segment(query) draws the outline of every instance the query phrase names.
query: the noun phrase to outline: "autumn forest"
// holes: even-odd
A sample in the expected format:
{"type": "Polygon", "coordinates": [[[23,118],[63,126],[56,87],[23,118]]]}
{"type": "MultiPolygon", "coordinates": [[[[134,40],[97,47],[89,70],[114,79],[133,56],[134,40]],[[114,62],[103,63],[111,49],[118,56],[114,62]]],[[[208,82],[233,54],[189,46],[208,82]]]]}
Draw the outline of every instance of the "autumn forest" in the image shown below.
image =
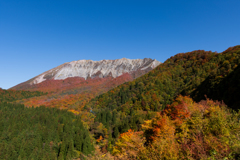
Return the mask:
{"type": "Polygon", "coordinates": [[[194,159],[200,160],[211,159],[226,159],[236,160],[240,158],[240,45],[229,48],[222,53],[200,50],[177,54],[147,73],[136,78],[127,73],[115,78],[109,77],[103,78],[85,79],[77,77],[68,78],[63,80],[48,80],[31,86],[8,90],[0,89],[0,159],[5,160],[43,160],[70,160],[74,159],[105,160],[113,159],[117,160],[136,159],[146,160],[150,159],[157,160],[161,159],[165,160],[194,159]]]}

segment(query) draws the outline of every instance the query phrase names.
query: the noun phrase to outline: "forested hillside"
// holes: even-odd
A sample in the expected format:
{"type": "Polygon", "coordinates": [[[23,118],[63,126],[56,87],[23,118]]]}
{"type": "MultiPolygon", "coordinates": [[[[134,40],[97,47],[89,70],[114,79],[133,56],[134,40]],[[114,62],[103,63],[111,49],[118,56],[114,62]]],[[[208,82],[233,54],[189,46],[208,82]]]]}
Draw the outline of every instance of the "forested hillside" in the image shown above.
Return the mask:
{"type": "Polygon", "coordinates": [[[44,95],[48,94],[43,92],[37,91],[26,91],[10,90],[5,90],[0,88],[0,102],[3,101],[14,102],[12,101],[20,100],[28,98],[35,97],[43,95],[44,95]]]}
{"type": "Polygon", "coordinates": [[[79,116],[76,116],[72,113],[65,110],[61,110],[54,108],[39,107],[35,108],[27,108],[20,104],[15,104],[4,102],[6,103],[0,103],[0,159],[4,160],[37,159],[54,160],[58,159],[62,160],[67,159],[71,159],[85,155],[90,154],[94,149],[94,148],[91,142],[90,137],[88,130],[84,127],[79,116]]]}
{"type": "MultiPolygon", "coordinates": [[[[230,48],[222,53],[218,53],[200,50],[191,52],[178,54],[170,58],[165,62],[147,74],[135,80],[119,86],[108,92],[93,99],[90,103],[85,106],[88,108],[94,108],[94,109],[107,107],[113,109],[122,110],[122,111],[131,109],[148,111],[149,110],[158,111],[164,109],[166,105],[171,104],[174,98],[179,94],[186,95],[191,95],[196,100],[204,99],[204,95],[210,96],[208,97],[221,100],[225,95],[218,95],[214,97],[214,93],[225,94],[221,89],[226,90],[230,95],[231,92],[238,93],[237,88],[239,85],[238,80],[238,76],[240,60],[240,46],[236,46],[231,48],[230,48]],[[230,81],[233,83],[226,84],[226,81],[230,81]]],[[[228,97],[224,102],[228,104],[228,97]]],[[[230,106],[234,102],[229,102],[230,106]]]]}
{"type": "Polygon", "coordinates": [[[236,46],[236,47],[229,48],[229,49],[225,51],[216,58],[214,63],[218,63],[218,67],[211,72],[204,82],[199,85],[195,91],[191,94],[193,98],[197,101],[204,99],[204,95],[206,95],[210,98],[216,100],[222,101],[222,100],[230,107],[236,110],[240,109],[240,72],[240,46],[236,46]]]}
{"type": "Polygon", "coordinates": [[[83,106],[91,99],[98,95],[102,94],[119,85],[132,80],[145,74],[160,64],[157,60],[153,60],[149,58],[130,60],[132,59],[121,58],[123,59],[94,61],[90,60],[83,60],[68,62],[61,65],[43,73],[27,81],[17,85],[10,89],[21,90],[48,92],[49,94],[43,96],[30,98],[21,101],[24,105],[29,106],[38,106],[42,105],[51,107],[72,109],[80,111],[83,106]]]}
{"type": "Polygon", "coordinates": [[[131,130],[125,133],[121,134],[113,148],[112,154],[119,159],[125,160],[126,159],[150,159],[154,160],[167,159],[165,160],[194,159],[198,160],[202,159],[206,160],[207,159],[216,160],[225,159],[238,160],[240,157],[240,111],[238,113],[228,109],[224,104],[207,99],[207,100],[196,103],[189,97],[178,96],[172,104],[166,107],[164,111],[158,113],[156,117],[145,122],[142,126],[142,130],[138,132],[131,130]]]}
{"type": "Polygon", "coordinates": [[[95,134],[96,138],[106,140],[102,142],[102,151],[107,150],[112,151],[111,146],[115,144],[115,140],[120,134],[125,132],[130,129],[141,132],[144,121],[153,117],[155,117],[158,112],[163,110],[168,106],[173,103],[174,99],[179,95],[190,96],[196,101],[204,100],[206,96],[212,99],[223,101],[232,108],[236,110],[240,108],[238,104],[239,91],[239,69],[238,65],[240,64],[240,46],[234,46],[221,53],[200,50],[191,52],[178,54],[170,58],[165,62],[147,74],[133,81],[125,83],[93,99],[87,104],[84,107],[96,115],[95,122],[91,127],[91,131],[95,134]]]}
{"type": "MultiPolygon", "coordinates": [[[[221,53],[200,50],[184,53],[180,53],[170,58],[149,73],[132,81],[123,84],[90,100],[93,97],[106,90],[96,85],[98,83],[108,88],[121,84],[111,79],[105,81],[94,79],[87,82],[75,81],[76,90],[68,81],[58,81],[55,87],[60,84],[72,90],[60,90],[41,97],[47,98],[42,103],[54,108],[39,107],[35,108],[25,108],[24,106],[5,102],[0,104],[0,159],[72,159],[76,158],[87,159],[164,159],[168,160],[177,159],[240,159],[240,153],[240,91],[240,46],[234,46],[221,53]],[[72,95],[76,91],[84,88],[84,93],[72,95]],[[54,94],[63,94],[61,100],[57,96],[54,100],[54,94]],[[56,108],[65,108],[75,113],[68,112],[56,108]]],[[[39,92],[15,92],[7,94],[5,90],[3,96],[12,98],[2,98],[6,101],[15,101],[30,96],[37,96],[45,93],[39,92]]],[[[22,101],[30,106],[36,104],[41,105],[41,98],[34,97],[27,101],[22,101]]],[[[128,75],[124,74],[122,79],[115,79],[123,83],[128,75]]],[[[52,89],[45,86],[46,92],[52,89]]]]}
{"type": "Polygon", "coordinates": [[[31,91],[35,91],[48,92],[48,94],[42,96],[29,98],[20,102],[28,106],[38,106],[42,105],[51,107],[71,109],[79,110],[83,106],[92,98],[105,92],[125,82],[133,80],[133,78],[130,74],[126,73],[114,79],[111,77],[90,79],[86,80],[82,78],[76,77],[69,78],[62,80],[47,80],[39,84],[29,86],[33,88],[27,88],[31,91]]]}

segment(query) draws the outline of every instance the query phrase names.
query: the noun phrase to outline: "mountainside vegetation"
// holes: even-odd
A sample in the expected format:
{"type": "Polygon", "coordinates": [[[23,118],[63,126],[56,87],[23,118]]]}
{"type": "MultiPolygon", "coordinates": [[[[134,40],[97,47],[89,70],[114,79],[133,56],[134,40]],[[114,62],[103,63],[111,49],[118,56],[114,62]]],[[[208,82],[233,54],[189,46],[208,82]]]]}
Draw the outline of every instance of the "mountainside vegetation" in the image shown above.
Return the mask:
{"type": "Polygon", "coordinates": [[[125,82],[133,80],[133,78],[130,74],[126,73],[116,78],[109,77],[103,78],[97,78],[85,80],[85,79],[77,77],[68,78],[63,80],[47,80],[41,83],[33,85],[29,85],[28,90],[33,91],[48,92],[48,94],[37,97],[28,98],[18,102],[25,104],[27,106],[33,106],[31,105],[37,106],[44,105],[50,107],[70,109],[73,109],[77,111],[81,111],[81,107],[84,107],[86,103],[96,96],[101,94],[125,82]]]}
{"type": "Polygon", "coordinates": [[[39,159],[54,160],[58,159],[62,160],[67,159],[71,159],[77,157],[79,157],[83,154],[90,154],[94,150],[88,130],[84,126],[79,116],[76,116],[72,113],[65,110],[61,110],[54,108],[47,108],[42,106],[35,108],[28,108],[21,104],[14,104],[5,102],[0,104],[0,160],[35,159],[39,159]]]}
{"type": "Polygon", "coordinates": [[[240,102],[239,98],[240,94],[240,64],[240,46],[235,46],[237,47],[232,47],[228,49],[221,54],[216,58],[215,59],[214,63],[218,63],[218,67],[212,71],[209,75],[204,81],[204,82],[200,84],[194,92],[192,92],[191,96],[197,101],[204,99],[203,95],[207,95],[207,97],[216,100],[222,101],[222,100],[230,107],[236,110],[240,109],[240,102]]]}
{"type": "Polygon", "coordinates": [[[179,96],[172,104],[166,107],[164,111],[158,113],[156,117],[150,120],[147,120],[142,126],[142,132],[135,132],[131,130],[125,133],[121,134],[113,149],[113,154],[120,159],[156,159],[154,160],[165,159],[175,160],[182,159],[235,159],[239,158],[240,148],[240,123],[239,118],[240,114],[234,111],[227,109],[225,105],[208,99],[197,103],[193,102],[192,98],[179,96]]]}
{"type": "Polygon", "coordinates": [[[19,101],[27,106],[37,106],[44,105],[49,107],[64,108],[70,108],[76,111],[81,111],[81,107],[85,105],[91,99],[125,82],[132,81],[132,80],[145,74],[161,63],[156,60],[153,60],[149,58],[141,59],[129,60],[131,59],[121,58],[123,59],[111,60],[104,60],[100,61],[84,60],[74,61],[65,63],[57,67],[43,73],[27,81],[17,85],[10,89],[21,90],[48,92],[49,94],[43,96],[30,98],[19,101]],[[80,99],[79,101],[76,99],[80,99]]]}
{"type": "Polygon", "coordinates": [[[34,97],[45,95],[48,94],[40,91],[29,91],[13,90],[5,90],[0,88],[0,102],[3,101],[11,102],[15,101],[29,98],[34,97]]]}
{"type": "Polygon", "coordinates": [[[26,157],[31,158],[38,154],[41,159],[72,159],[76,158],[87,159],[164,159],[169,160],[176,159],[240,159],[240,78],[240,45],[228,49],[221,53],[200,50],[184,53],[180,53],[170,58],[147,74],[135,79],[126,74],[115,79],[110,78],[85,81],[75,78],[75,82],[69,79],[53,82],[49,80],[35,86],[32,91],[39,91],[39,95],[46,91],[49,94],[26,99],[20,97],[0,104],[0,133],[0,147],[3,151],[0,157],[4,159],[9,159],[8,155],[22,159],[26,157]],[[12,101],[26,104],[27,108],[20,104],[13,104],[12,101]],[[17,145],[20,140],[25,142],[21,145],[17,145]],[[29,106],[42,106],[34,108],[29,106]],[[23,154],[23,151],[30,154],[23,154]],[[18,141],[13,138],[18,137],[18,141]]]}
{"type": "MultiPolygon", "coordinates": [[[[91,108],[104,108],[106,107],[123,111],[127,109],[142,110],[148,111],[149,110],[158,111],[164,109],[167,105],[172,103],[173,99],[179,94],[186,95],[190,95],[195,98],[193,99],[198,101],[204,98],[205,94],[211,98],[221,100],[225,93],[220,91],[225,88],[228,93],[232,91],[237,93],[237,87],[233,88],[234,83],[226,84],[226,80],[235,82],[238,87],[238,74],[239,70],[238,66],[240,63],[240,46],[237,46],[230,48],[222,53],[218,53],[200,50],[191,52],[178,54],[170,58],[165,62],[147,74],[133,81],[128,82],[113,89],[108,92],[93,99],[91,101],[86,107],[91,108]],[[215,93],[220,94],[220,98],[217,94],[214,98],[215,93]]],[[[224,103],[228,103],[227,97],[225,99],[224,103]]]]}
{"type": "Polygon", "coordinates": [[[238,104],[239,91],[239,80],[238,76],[240,60],[240,46],[234,46],[221,53],[200,50],[191,52],[178,54],[170,58],[165,62],[147,74],[130,82],[125,83],[93,99],[85,105],[85,109],[89,110],[96,115],[95,122],[91,127],[91,131],[95,134],[96,138],[105,139],[102,143],[102,151],[112,151],[111,145],[115,145],[116,140],[120,134],[132,129],[137,132],[142,130],[142,125],[145,120],[151,119],[167,107],[172,104],[178,95],[189,96],[193,98],[193,100],[198,102],[205,99],[208,97],[212,99],[222,101],[227,104],[231,108],[237,110],[240,108],[238,104]],[[101,130],[98,128],[104,128],[101,130]]]}

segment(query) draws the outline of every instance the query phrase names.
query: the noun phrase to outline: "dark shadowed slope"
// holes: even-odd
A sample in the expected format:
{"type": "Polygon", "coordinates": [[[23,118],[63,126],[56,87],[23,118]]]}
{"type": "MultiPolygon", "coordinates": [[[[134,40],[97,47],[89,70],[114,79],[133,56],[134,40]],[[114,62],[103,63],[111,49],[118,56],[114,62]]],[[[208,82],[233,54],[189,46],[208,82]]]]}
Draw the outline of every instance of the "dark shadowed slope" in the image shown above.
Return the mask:
{"type": "MultiPolygon", "coordinates": [[[[223,97],[225,93],[230,93],[233,86],[235,86],[235,94],[239,87],[237,74],[238,72],[238,66],[240,62],[240,46],[236,46],[230,48],[222,53],[218,53],[200,50],[191,52],[178,54],[170,58],[161,65],[147,74],[131,82],[128,82],[115,88],[107,93],[93,99],[90,103],[85,106],[88,108],[114,108],[118,110],[127,110],[131,109],[138,110],[160,110],[166,107],[166,105],[170,104],[176,96],[180,94],[185,95],[190,95],[199,100],[203,98],[206,93],[211,98],[218,99],[221,97],[214,97],[215,92],[221,92],[223,97]],[[222,83],[228,83],[225,81],[231,81],[231,84],[223,86],[222,83]],[[205,84],[210,80],[209,85],[205,84]],[[222,90],[218,89],[222,87],[222,90]],[[211,90],[211,94],[208,90],[211,90]]],[[[229,102],[228,98],[224,99],[227,104],[232,104],[235,102],[229,102]]]]}

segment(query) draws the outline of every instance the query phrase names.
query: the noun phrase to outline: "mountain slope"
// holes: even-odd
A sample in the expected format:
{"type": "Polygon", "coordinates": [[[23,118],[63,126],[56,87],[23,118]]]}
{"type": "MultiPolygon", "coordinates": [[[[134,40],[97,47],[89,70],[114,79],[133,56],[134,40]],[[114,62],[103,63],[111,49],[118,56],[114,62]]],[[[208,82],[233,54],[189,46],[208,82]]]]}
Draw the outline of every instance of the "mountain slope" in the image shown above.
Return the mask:
{"type": "Polygon", "coordinates": [[[160,64],[160,62],[156,60],[153,60],[149,58],[141,59],[129,60],[131,59],[121,58],[123,59],[111,60],[103,60],[99,61],[85,60],[74,61],[66,63],[63,64],[57,67],[43,73],[33,78],[28,81],[18,85],[12,88],[13,89],[30,89],[35,87],[33,86],[39,84],[48,80],[62,80],[73,77],[79,77],[86,80],[96,78],[103,78],[110,77],[115,78],[120,76],[124,74],[124,73],[128,73],[133,76],[133,78],[139,77],[139,76],[144,74],[151,70],[160,64]]]}
{"type": "MultiPolygon", "coordinates": [[[[230,108],[239,109],[239,101],[236,97],[240,97],[239,75],[240,53],[240,46],[235,46],[221,53],[217,53],[209,51],[198,50],[196,51],[178,54],[170,58],[150,72],[130,82],[125,83],[103,94],[98,96],[85,105],[85,109],[89,110],[96,115],[94,122],[91,127],[91,131],[95,134],[97,138],[100,136],[105,137],[109,137],[109,134],[104,134],[97,129],[103,124],[112,135],[113,138],[117,138],[120,133],[128,132],[128,129],[133,129],[137,131],[141,130],[141,124],[146,120],[156,116],[157,112],[164,110],[167,106],[171,105],[174,100],[178,95],[191,96],[194,100],[199,101],[205,99],[205,94],[206,96],[216,100],[223,100],[230,108]]],[[[109,141],[115,141],[110,138],[109,141]]]]}
{"type": "Polygon", "coordinates": [[[240,132],[239,121],[240,113],[227,108],[225,104],[207,99],[202,101],[206,95],[211,98],[217,100],[223,100],[230,108],[239,109],[239,102],[238,98],[240,95],[239,88],[240,46],[234,46],[221,53],[199,50],[191,52],[177,54],[148,73],[136,79],[134,79],[132,73],[125,73],[118,77],[114,78],[110,76],[94,78],[90,78],[70,77],[63,80],[48,79],[38,84],[32,84],[32,90],[40,88],[48,91],[48,86],[52,86],[51,92],[46,96],[32,98],[27,102],[32,106],[36,100],[39,103],[45,97],[44,102],[51,106],[65,105],[69,109],[72,105],[79,106],[78,112],[84,124],[96,140],[96,146],[100,148],[101,153],[95,153],[103,158],[109,150],[116,159],[228,159],[236,159],[240,156],[239,130],[240,132]],[[98,96],[97,95],[123,82],[127,82],[105,93],[98,96]],[[192,99],[202,102],[196,103],[192,99]],[[129,82],[126,80],[133,80],[129,82]]]}
{"type": "Polygon", "coordinates": [[[235,46],[237,47],[231,47],[225,51],[221,54],[220,54],[218,58],[222,60],[217,61],[217,59],[215,59],[215,63],[218,63],[218,67],[210,73],[210,74],[197,88],[191,95],[196,101],[200,101],[205,98],[204,97],[205,95],[209,98],[216,100],[222,101],[235,110],[240,109],[240,102],[239,98],[240,94],[240,61],[240,46],[235,46]]]}
{"type": "Polygon", "coordinates": [[[45,93],[37,91],[25,91],[9,90],[5,90],[0,88],[0,102],[5,102],[3,101],[11,102],[15,101],[29,98],[34,97],[43,96],[41,95],[45,95],[48,93],[45,93]]]}
{"type": "MultiPolygon", "coordinates": [[[[240,46],[236,46],[230,48],[222,53],[218,53],[200,50],[191,52],[178,54],[170,58],[165,62],[147,74],[133,81],[124,84],[92,100],[86,107],[87,108],[102,108],[114,106],[118,110],[125,110],[131,108],[137,110],[161,110],[171,103],[176,96],[180,94],[185,95],[191,95],[196,100],[201,100],[205,94],[209,94],[212,98],[217,99],[213,94],[205,90],[211,90],[212,93],[214,88],[218,88],[215,84],[223,83],[224,79],[229,76],[233,78],[232,82],[235,82],[222,89],[226,90],[231,86],[235,86],[237,91],[238,83],[237,76],[231,76],[231,73],[238,72],[238,66],[240,62],[240,46]],[[209,78],[212,82],[208,86],[202,87],[200,83],[205,83],[209,78]]],[[[219,88],[214,93],[220,91],[219,88]]]]}
{"type": "Polygon", "coordinates": [[[55,68],[45,72],[33,78],[28,81],[18,85],[12,88],[13,89],[21,90],[38,91],[48,92],[50,94],[39,97],[32,98],[19,102],[23,103],[28,106],[36,105],[34,106],[45,105],[51,107],[74,109],[76,110],[80,108],[86,104],[90,99],[111,89],[123,83],[134,80],[135,78],[145,74],[161,63],[156,60],[153,60],[148,58],[132,60],[124,58],[123,59],[113,60],[105,60],[99,61],[83,60],[66,63],[55,68]]]}
{"type": "Polygon", "coordinates": [[[4,103],[0,102],[0,151],[1,149],[0,159],[45,159],[49,160],[60,159],[73,159],[83,154],[87,155],[87,154],[91,153],[94,149],[92,145],[89,133],[87,129],[83,124],[80,117],[73,114],[65,110],[60,110],[53,108],[40,107],[34,108],[27,108],[21,104],[4,103]]]}

